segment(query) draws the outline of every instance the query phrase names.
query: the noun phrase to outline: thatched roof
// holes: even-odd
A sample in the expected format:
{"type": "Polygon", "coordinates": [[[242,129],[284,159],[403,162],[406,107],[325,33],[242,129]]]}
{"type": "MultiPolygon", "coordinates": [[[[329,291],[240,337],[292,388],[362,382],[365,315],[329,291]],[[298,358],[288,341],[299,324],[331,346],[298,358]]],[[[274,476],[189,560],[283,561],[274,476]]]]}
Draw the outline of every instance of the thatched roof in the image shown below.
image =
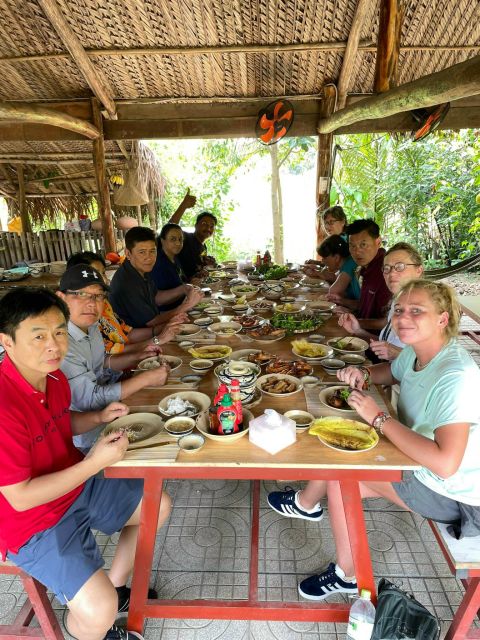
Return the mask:
{"type": "MultiPolygon", "coordinates": [[[[152,137],[200,137],[254,135],[256,114],[272,97],[289,96],[295,103],[296,116],[291,135],[315,134],[321,107],[321,93],[327,83],[344,84],[351,101],[373,92],[377,40],[380,31],[379,0],[143,0],[0,0],[0,103],[33,104],[73,116],[80,122],[92,122],[91,97],[98,96],[105,117],[104,126],[109,173],[117,170],[116,163],[125,164],[124,150],[128,140],[152,137]],[[354,43],[350,66],[345,64],[354,43]]],[[[92,142],[73,129],[14,120],[0,123],[0,192],[15,192],[15,163],[24,162],[31,194],[74,193],[80,204],[95,188],[90,157],[92,142]]],[[[404,14],[401,26],[398,83],[403,84],[469,59],[480,52],[480,3],[476,0],[403,0],[404,14]]],[[[464,110],[452,108],[446,120],[454,126],[469,126],[472,102],[467,102],[464,110]]],[[[397,126],[407,128],[412,124],[408,117],[397,126]]],[[[479,120],[479,103],[474,101],[474,116],[479,120]]]]}

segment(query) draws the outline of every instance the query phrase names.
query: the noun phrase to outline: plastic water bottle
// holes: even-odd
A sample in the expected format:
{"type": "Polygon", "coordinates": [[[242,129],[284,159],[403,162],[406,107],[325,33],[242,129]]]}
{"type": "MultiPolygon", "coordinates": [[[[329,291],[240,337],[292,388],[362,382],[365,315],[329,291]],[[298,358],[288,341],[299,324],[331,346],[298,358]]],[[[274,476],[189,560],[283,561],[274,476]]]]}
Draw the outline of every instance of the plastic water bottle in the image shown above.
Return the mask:
{"type": "Polygon", "coordinates": [[[371,601],[371,592],[363,588],[359,597],[351,606],[347,631],[347,638],[353,640],[370,640],[373,630],[375,615],[375,608],[371,601]]]}

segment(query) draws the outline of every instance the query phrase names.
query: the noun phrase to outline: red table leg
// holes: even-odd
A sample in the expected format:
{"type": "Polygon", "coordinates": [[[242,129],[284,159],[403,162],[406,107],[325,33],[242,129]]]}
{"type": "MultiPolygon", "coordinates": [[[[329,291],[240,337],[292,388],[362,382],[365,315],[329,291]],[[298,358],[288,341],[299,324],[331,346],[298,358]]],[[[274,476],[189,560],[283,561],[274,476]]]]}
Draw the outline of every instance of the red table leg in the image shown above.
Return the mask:
{"type": "Polygon", "coordinates": [[[358,482],[353,481],[341,480],[340,485],[349,538],[353,559],[359,592],[363,589],[368,589],[372,595],[372,602],[376,604],[376,588],[373,573],[363,510],[359,486],[358,482]]]}
{"type": "Polygon", "coordinates": [[[468,632],[472,624],[476,614],[480,606],[480,577],[473,577],[468,580],[468,585],[463,599],[455,614],[451,625],[445,637],[445,640],[462,640],[465,638],[476,638],[480,637],[479,630],[473,631],[469,634],[468,632]]]}
{"type": "Polygon", "coordinates": [[[150,576],[152,567],[162,489],[162,481],[157,479],[154,474],[149,475],[148,470],[145,475],[144,489],[138,538],[136,548],[133,576],[127,628],[131,631],[142,633],[146,614],[146,608],[150,576]]]}

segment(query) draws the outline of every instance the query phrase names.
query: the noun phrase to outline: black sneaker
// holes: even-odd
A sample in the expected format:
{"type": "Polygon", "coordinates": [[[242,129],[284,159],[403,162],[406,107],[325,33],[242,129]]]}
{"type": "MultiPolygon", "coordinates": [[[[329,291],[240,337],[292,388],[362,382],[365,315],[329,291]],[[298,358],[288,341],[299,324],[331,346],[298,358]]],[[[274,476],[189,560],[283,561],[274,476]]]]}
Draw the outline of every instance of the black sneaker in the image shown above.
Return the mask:
{"type": "MultiPolygon", "coordinates": [[[[127,614],[129,606],[131,589],[126,586],[120,587],[115,587],[118,595],[118,614],[127,614]]],[[[152,588],[149,588],[148,593],[148,599],[158,599],[158,594],[156,590],[152,588]]]]}
{"type": "Polygon", "coordinates": [[[298,587],[299,594],[304,598],[311,600],[320,601],[335,593],[345,593],[358,594],[357,582],[349,582],[344,580],[345,575],[341,568],[334,563],[330,563],[327,569],[321,574],[311,576],[302,581],[298,587]]]}
{"type": "Polygon", "coordinates": [[[279,491],[270,493],[267,498],[268,503],[272,509],[283,516],[293,518],[299,518],[319,522],[323,516],[323,510],[319,503],[311,510],[307,511],[299,507],[296,498],[299,492],[295,492],[292,488],[285,487],[286,490],[282,492],[279,491]]]}
{"type": "Polygon", "coordinates": [[[129,631],[117,626],[118,625],[113,625],[109,630],[105,636],[103,640],[144,640],[143,636],[139,633],[134,631],[129,631]]]}

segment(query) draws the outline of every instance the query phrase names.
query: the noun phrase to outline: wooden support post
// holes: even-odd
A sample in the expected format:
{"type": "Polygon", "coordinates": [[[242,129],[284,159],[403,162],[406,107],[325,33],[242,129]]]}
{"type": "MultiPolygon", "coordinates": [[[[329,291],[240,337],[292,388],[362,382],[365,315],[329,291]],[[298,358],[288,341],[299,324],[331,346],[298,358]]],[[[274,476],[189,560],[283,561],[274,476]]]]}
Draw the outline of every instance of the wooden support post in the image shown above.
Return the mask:
{"type": "Polygon", "coordinates": [[[148,204],[148,211],[150,224],[151,228],[155,231],[157,230],[157,214],[155,202],[154,200],[150,200],[148,204]]]}
{"type": "Polygon", "coordinates": [[[403,5],[401,5],[401,0],[382,0],[381,4],[380,13],[379,32],[378,37],[374,89],[375,93],[382,93],[397,85],[398,73],[398,61],[400,49],[400,43],[401,29],[403,18],[403,5]]]}
{"type": "Polygon", "coordinates": [[[27,206],[24,173],[24,169],[22,165],[17,165],[18,189],[18,200],[19,212],[22,224],[22,232],[27,233],[31,232],[31,225],[28,213],[27,206]]]}
{"type": "Polygon", "coordinates": [[[365,99],[343,109],[320,121],[317,129],[318,133],[324,134],[363,120],[370,120],[382,118],[414,109],[430,107],[443,103],[480,94],[480,55],[453,66],[431,74],[392,89],[382,94],[365,99]]]}
{"type": "MultiPolygon", "coordinates": [[[[319,134],[318,139],[317,167],[316,190],[317,217],[316,224],[317,241],[316,248],[325,237],[325,233],[322,221],[322,213],[330,204],[330,191],[332,176],[332,157],[333,133],[319,134]]],[[[335,110],[336,90],[333,85],[326,85],[323,90],[323,96],[321,104],[320,115],[321,119],[328,118],[335,110]]]]}
{"type": "Polygon", "coordinates": [[[355,66],[360,40],[361,31],[372,6],[372,0],[358,0],[350,31],[341,69],[338,82],[338,101],[337,108],[342,109],[345,107],[347,95],[355,66]]]}
{"type": "Polygon", "coordinates": [[[143,226],[142,218],[142,214],[141,205],[136,205],[137,217],[138,222],[139,226],[143,226]]]}
{"type": "Polygon", "coordinates": [[[97,188],[97,198],[99,215],[102,222],[102,228],[105,246],[105,253],[115,250],[116,245],[111,212],[111,208],[109,187],[106,172],[105,154],[102,117],[98,100],[93,97],[92,106],[93,122],[100,133],[99,137],[93,141],[93,158],[97,188]]]}

